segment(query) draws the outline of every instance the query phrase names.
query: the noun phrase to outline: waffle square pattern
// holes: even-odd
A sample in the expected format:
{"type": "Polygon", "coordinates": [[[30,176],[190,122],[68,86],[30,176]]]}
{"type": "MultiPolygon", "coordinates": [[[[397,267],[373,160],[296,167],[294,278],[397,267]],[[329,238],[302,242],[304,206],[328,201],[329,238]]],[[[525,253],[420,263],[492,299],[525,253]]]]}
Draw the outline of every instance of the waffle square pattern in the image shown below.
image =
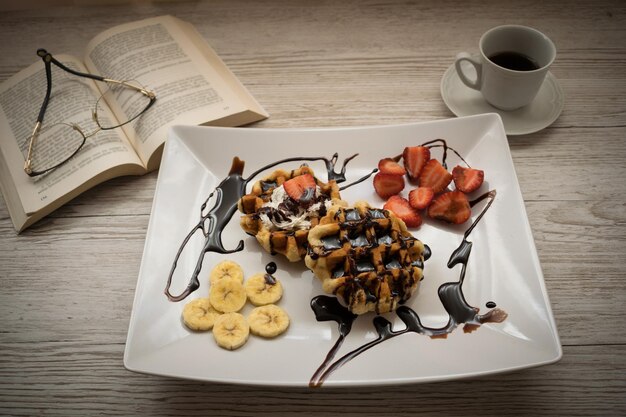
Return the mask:
{"type": "Polygon", "coordinates": [[[281,169],[276,170],[253,184],[250,192],[242,197],[238,203],[238,209],[243,215],[240,221],[240,225],[247,234],[255,236],[260,245],[268,252],[273,255],[282,254],[291,262],[302,261],[307,251],[309,229],[319,223],[319,218],[325,215],[330,207],[334,205],[348,205],[345,201],[341,200],[338,186],[334,180],[325,183],[316,178],[313,171],[310,167],[304,165],[296,169],[289,171],[281,169]],[[283,187],[284,183],[297,177],[307,175],[313,176],[315,183],[315,194],[310,198],[299,200],[295,200],[286,194],[283,187]]]}
{"type": "Polygon", "coordinates": [[[310,230],[308,236],[309,243],[305,263],[322,282],[323,289],[327,293],[336,295],[354,314],[362,314],[372,311],[378,314],[394,311],[398,306],[406,301],[415,293],[423,276],[424,258],[424,245],[408,231],[403,221],[387,210],[372,208],[363,200],[350,207],[333,206],[320,220],[319,224],[310,230]]]}

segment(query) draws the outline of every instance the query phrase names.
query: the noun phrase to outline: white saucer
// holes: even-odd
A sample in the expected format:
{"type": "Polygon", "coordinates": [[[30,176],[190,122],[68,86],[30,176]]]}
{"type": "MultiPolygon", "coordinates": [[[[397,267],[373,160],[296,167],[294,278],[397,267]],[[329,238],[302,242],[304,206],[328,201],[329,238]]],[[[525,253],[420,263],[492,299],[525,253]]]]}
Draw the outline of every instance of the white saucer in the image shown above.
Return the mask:
{"type": "Polygon", "coordinates": [[[562,90],[554,76],[549,71],[540,89],[532,103],[522,108],[512,111],[504,111],[496,108],[486,102],[480,92],[466,86],[460,79],[453,64],[447,69],[442,78],[441,85],[441,93],[443,100],[449,109],[457,116],[466,116],[484,113],[497,113],[501,116],[507,135],[523,135],[539,131],[552,124],[558,117],[563,109],[564,99],[562,90]]]}

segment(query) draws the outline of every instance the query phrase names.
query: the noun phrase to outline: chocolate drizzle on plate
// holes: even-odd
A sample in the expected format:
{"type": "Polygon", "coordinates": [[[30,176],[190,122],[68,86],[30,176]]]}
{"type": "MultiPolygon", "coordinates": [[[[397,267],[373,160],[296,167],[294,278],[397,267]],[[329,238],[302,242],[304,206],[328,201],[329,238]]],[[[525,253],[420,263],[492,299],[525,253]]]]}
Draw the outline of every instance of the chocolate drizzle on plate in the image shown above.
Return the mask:
{"type": "Polygon", "coordinates": [[[378,335],[376,339],[363,345],[332,362],[357,317],[351,313],[334,298],[327,296],[316,296],[310,303],[318,321],[334,320],[339,324],[339,338],[330,350],[323,362],[310,379],[309,387],[320,387],[331,374],[345,364],[367,350],[387,340],[406,333],[417,333],[436,338],[444,338],[462,323],[464,332],[471,332],[484,323],[493,322],[499,323],[506,319],[507,315],[502,309],[494,308],[483,314],[479,314],[479,309],[468,304],[463,293],[462,286],[464,282],[467,264],[471,253],[472,243],[467,240],[471,232],[492,204],[496,194],[495,189],[480,197],[475,201],[489,200],[479,215],[465,232],[461,244],[453,251],[447,264],[449,269],[459,264],[462,266],[459,281],[443,283],[437,291],[442,304],[449,316],[447,324],[440,328],[434,328],[423,325],[417,313],[407,306],[399,306],[395,313],[406,326],[403,330],[394,330],[392,324],[385,318],[378,316],[373,319],[373,324],[378,335]]]}
{"type": "Polygon", "coordinates": [[[339,329],[339,336],[332,348],[329,351],[325,359],[311,378],[310,386],[313,381],[317,381],[320,375],[329,364],[331,363],[346,337],[351,330],[353,323],[358,316],[352,313],[346,308],[340,304],[336,297],[322,295],[312,299],[311,306],[315,314],[317,321],[334,321],[338,323],[339,329]]]}
{"type": "Polygon", "coordinates": [[[242,239],[235,249],[227,249],[223,246],[221,235],[236,210],[239,199],[244,195],[247,184],[257,175],[265,170],[280,164],[295,161],[324,161],[328,175],[328,180],[334,180],[338,183],[345,182],[346,164],[359,154],[354,154],[344,160],[340,172],[334,172],[338,157],[337,152],[330,159],[323,157],[296,157],[283,159],[266,165],[254,172],[247,178],[243,178],[244,162],[237,157],[234,158],[228,175],[210,194],[201,207],[199,221],[186,236],[178,250],[169,273],[164,293],[170,301],[181,301],[200,287],[198,278],[204,257],[207,252],[226,254],[242,251],[245,246],[242,239]],[[193,236],[201,232],[205,240],[204,244],[187,287],[178,295],[171,294],[170,290],[172,279],[182,252],[193,236]],[[213,206],[205,213],[209,202],[214,197],[213,206]]]}
{"type": "MultiPolygon", "coordinates": [[[[434,148],[443,148],[443,151],[441,161],[442,166],[447,169],[447,153],[449,149],[464,163],[469,167],[471,167],[460,154],[454,148],[450,147],[444,139],[433,139],[435,140],[428,141],[420,145],[429,149],[434,148]]],[[[401,154],[391,158],[391,159],[398,163],[403,156],[403,155],[401,154]]]]}
{"type": "Polygon", "coordinates": [[[267,285],[275,285],[277,281],[276,282],[276,278],[272,275],[277,272],[277,267],[276,263],[272,262],[271,262],[266,265],[265,271],[266,269],[266,273],[264,276],[265,281],[267,285]]]}
{"type": "MultiPolygon", "coordinates": [[[[469,305],[464,296],[462,287],[473,243],[467,240],[470,234],[492,204],[496,194],[495,189],[470,202],[471,207],[486,199],[490,199],[479,215],[465,232],[461,243],[452,253],[447,264],[449,269],[461,264],[460,280],[442,284],[437,291],[442,304],[449,316],[447,324],[439,328],[424,326],[415,311],[404,305],[397,308],[396,313],[406,327],[400,330],[394,330],[391,322],[381,316],[374,317],[373,324],[379,337],[334,360],[357,317],[339,302],[336,297],[322,295],[312,298],[311,305],[317,321],[334,321],[338,324],[339,336],[321,364],[310,379],[309,386],[318,388],[335,371],[365,351],[387,340],[406,333],[419,333],[434,338],[446,336],[463,323],[464,332],[471,332],[484,323],[501,322],[506,319],[507,313],[496,307],[495,302],[489,301],[486,305],[490,310],[483,314],[479,314],[479,308],[469,305]]],[[[345,182],[346,164],[359,154],[354,155],[345,159],[339,173],[334,170],[339,156],[336,152],[330,159],[323,157],[296,157],[283,159],[266,165],[255,171],[247,178],[243,178],[244,162],[237,157],[233,158],[232,166],[228,174],[209,195],[200,208],[200,219],[183,240],[171,267],[164,292],[170,301],[181,301],[200,287],[198,278],[206,252],[226,254],[242,251],[245,245],[242,239],[234,249],[225,249],[221,236],[223,231],[236,211],[238,201],[244,195],[247,183],[263,171],[283,163],[298,161],[325,161],[329,181],[345,182]],[[180,257],[185,247],[196,233],[202,233],[205,241],[188,284],[180,295],[170,294],[172,279],[180,257]]],[[[447,150],[451,150],[465,162],[461,156],[442,139],[426,142],[423,146],[443,148],[442,165],[446,166],[447,150]]],[[[270,262],[266,267],[265,279],[269,283],[275,280],[273,275],[276,271],[276,263],[270,262]]],[[[374,170],[367,175],[339,189],[342,190],[366,180],[378,170],[374,170]]],[[[430,249],[424,244],[424,260],[430,258],[430,249]]],[[[363,239],[358,235],[350,238],[355,239],[355,245],[359,246],[363,239]]],[[[271,188],[275,184],[265,183],[263,187],[271,188]]],[[[329,236],[327,244],[333,245],[333,238],[329,236]]],[[[357,265],[361,269],[367,269],[368,265],[357,265]]],[[[333,276],[339,275],[341,271],[333,271],[333,276]]],[[[372,217],[378,215],[376,211],[371,212],[372,217]]],[[[394,265],[391,258],[390,265],[394,265]]]]}
{"type": "Polygon", "coordinates": [[[236,248],[231,250],[224,248],[221,238],[221,234],[236,210],[238,200],[245,190],[247,180],[242,177],[245,162],[235,157],[228,175],[207,198],[201,206],[200,215],[200,220],[185,237],[177,253],[172,265],[164,292],[170,301],[180,301],[199,288],[200,284],[198,278],[206,252],[214,252],[225,254],[241,251],[243,247],[243,241],[240,241],[236,248]],[[185,290],[180,295],[174,295],[170,293],[172,278],[183,250],[192,237],[200,231],[204,236],[205,241],[191,278],[185,290]],[[205,213],[209,200],[215,195],[215,201],[213,207],[205,213]]]}
{"type": "Polygon", "coordinates": [[[360,183],[368,179],[369,178],[379,170],[377,169],[373,169],[370,173],[349,184],[347,184],[339,188],[340,191],[342,191],[350,187],[360,183]]]}

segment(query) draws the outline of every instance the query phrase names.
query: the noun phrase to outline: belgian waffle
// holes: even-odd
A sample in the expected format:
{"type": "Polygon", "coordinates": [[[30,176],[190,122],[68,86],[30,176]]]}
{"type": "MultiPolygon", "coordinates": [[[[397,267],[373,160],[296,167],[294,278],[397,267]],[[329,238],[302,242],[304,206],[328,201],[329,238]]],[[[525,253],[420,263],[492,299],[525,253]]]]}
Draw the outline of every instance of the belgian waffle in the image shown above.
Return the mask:
{"type": "Polygon", "coordinates": [[[320,217],[326,214],[328,206],[336,204],[347,205],[340,199],[339,188],[334,180],[325,183],[316,178],[317,190],[313,203],[321,203],[319,210],[307,214],[304,226],[300,225],[296,227],[283,227],[274,223],[269,223],[273,220],[286,220],[288,213],[302,213],[303,207],[298,207],[298,203],[288,198],[279,206],[280,210],[271,209],[266,206],[272,199],[273,193],[287,181],[297,176],[310,174],[314,177],[314,171],[309,167],[304,165],[299,168],[291,171],[279,169],[253,184],[250,193],[243,196],[238,203],[239,211],[244,214],[241,218],[240,224],[243,230],[250,235],[255,236],[257,240],[265,250],[273,255],[279,253],[283,255],[292,262],[302,261],[307,251],[309,229],[318,224],[320,217]]]}
{"type": "Polygon", "coordinates": [[[371,208],[367,203],[360,201],[353,208],[341,207],[333,207],[308,234],[309,245],[305,263],[321,281],[325,292],[336,295],[354,314],[362,314],[373,311],[379,314],[393,311],[402,303],[408,300],[416,290],[423,276],[424,256],[424,245],[408,231],[403,221],[394,215],[391,211],[371,208]]]}

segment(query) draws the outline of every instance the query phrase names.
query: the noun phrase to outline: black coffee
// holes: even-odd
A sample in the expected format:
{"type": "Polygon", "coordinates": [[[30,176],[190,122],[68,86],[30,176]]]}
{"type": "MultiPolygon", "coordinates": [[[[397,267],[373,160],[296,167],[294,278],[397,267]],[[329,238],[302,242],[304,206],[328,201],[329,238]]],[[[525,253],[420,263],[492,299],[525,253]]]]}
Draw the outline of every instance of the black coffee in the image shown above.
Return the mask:
{"type": "Polygon", "coordinates": [[[490,60],[497,65],[511,70],[520,71],[529,71],[538,69],[539,65],[531,58],[527,56],[520,53],[514,52],[500,52],[488,57],[490,60]]]}

